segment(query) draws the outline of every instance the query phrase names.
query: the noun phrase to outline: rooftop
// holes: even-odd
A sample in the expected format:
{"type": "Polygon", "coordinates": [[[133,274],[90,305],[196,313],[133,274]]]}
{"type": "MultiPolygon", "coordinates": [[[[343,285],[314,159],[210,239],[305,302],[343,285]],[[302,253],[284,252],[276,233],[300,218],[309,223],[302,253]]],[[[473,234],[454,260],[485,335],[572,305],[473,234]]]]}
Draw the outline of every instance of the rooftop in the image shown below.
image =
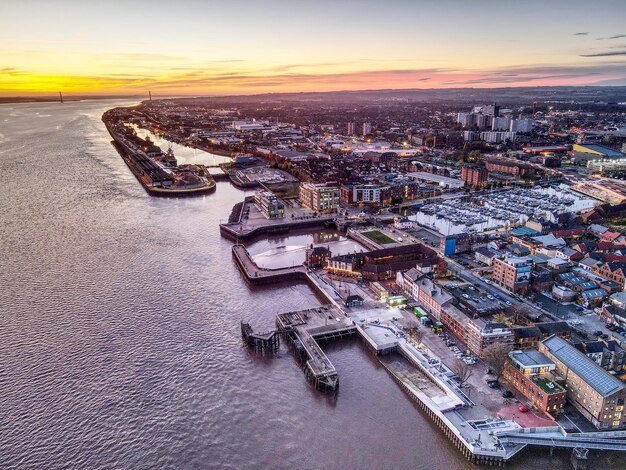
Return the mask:
{"type": "Polygon", "coordinates": [[[548,394],[552,394],[564,392],[565,390],[560,386],[548,378],[544,376],[539,375],[535,376],[530,379],[539,386],[542,390],[548,394]]]}
{"type": "Polygon", "coordinates": [[[509,357],[523,367],[536,367],[543,366],[552,365],[555,363],[544,354],[536,350],[516,350],[509,353],[509,357]]]}
{"type": "Polygon", "coordinates": [[[561,362],[583,379],[600,394],[605,397],[625,388],[626,384],[610,374],[595,362],[584,354],[576,349],[571,343],[557,336],[552,336],[542,342],[547,349],[561,362]]]}

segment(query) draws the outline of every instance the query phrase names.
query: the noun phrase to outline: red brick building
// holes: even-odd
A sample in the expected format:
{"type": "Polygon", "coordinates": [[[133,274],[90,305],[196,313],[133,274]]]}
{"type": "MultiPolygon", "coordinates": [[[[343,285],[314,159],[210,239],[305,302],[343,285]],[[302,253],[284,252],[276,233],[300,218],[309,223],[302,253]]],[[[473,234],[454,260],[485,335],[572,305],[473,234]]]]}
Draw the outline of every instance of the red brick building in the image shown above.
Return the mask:
{"type": "Polygon", "coordinates": [[[609,262],[605,263],[596,269],[597,274],[613,281],[618,282],[621,286],[625,286],[626,276],[626,263],[622,262],[609,262]]]}
{"type": "Polygon", "coordinates": [[[492,280],[499,285],[512,292],[525,294],[529,290],[531,273],[531,267],[532,263],[530,257],[511,257],[503,260],[499,259],[494,259],[493,265],[492,280]]]}
{"type": "Polygon", "coordinates": [[[558,415],[562,410],[566,402],[566,390],[552,380],[550,373],[556,369],[555,363],[542,353],[535,350],[520,351],[518,350],[509,352],[509,358],[506,363],[503,375],[506,380],[538,409],[553,416],[558,415]]]}
{"type": "Polygon", "coordinates": [[[518,163],[511,161],[493,159],[487,161],[486,165],[486,169],[491,172],[498,172],[503,173],[510,174],[516,177],[521,177],[527,174],[532,170],[532,166],[522,163],[518,163]]]}
{"type": "Polygon", "coordinates": [[[474,165],[466,165],[462,167],[461,174],[461,179],[465,182],[467,186],[475,188],[482,188],[487,185],[488,175],[488,171],[485,167],[474,165]]]}

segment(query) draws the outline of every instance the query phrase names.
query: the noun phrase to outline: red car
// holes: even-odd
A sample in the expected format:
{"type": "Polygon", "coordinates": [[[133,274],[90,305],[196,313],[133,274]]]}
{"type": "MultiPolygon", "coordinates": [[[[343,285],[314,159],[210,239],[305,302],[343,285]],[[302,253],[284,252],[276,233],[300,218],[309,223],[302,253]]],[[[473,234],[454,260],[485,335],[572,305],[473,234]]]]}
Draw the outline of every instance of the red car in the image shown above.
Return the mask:
{"type": "Polygon", "coordinates": [[[530,411],[530,408],[527,406],[523,405],[518,407],[518,410],[523,413],[526,413],[530,411]]]}

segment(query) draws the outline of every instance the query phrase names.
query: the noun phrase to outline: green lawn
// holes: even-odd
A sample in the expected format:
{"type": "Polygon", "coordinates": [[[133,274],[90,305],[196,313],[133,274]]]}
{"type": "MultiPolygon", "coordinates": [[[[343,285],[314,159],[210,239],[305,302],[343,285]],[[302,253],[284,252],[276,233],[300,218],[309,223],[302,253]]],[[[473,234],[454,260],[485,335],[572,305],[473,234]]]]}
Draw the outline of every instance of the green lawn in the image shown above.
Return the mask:
{"type": "Polygon", "coordinates": [[[375,231],[363,232],[362,231],[362,235],[368,238],[377,243],[382,244],[387,244],[396,243],[394,240],[381,232],[377,230],[373,230],[375,231]]]}

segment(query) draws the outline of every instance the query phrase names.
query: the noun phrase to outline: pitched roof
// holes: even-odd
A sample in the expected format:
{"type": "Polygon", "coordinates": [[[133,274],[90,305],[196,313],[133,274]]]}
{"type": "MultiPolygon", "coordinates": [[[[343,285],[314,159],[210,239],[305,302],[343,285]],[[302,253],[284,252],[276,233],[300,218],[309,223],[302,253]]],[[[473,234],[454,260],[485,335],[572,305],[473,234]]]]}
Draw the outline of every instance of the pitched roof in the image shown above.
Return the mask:
{"type": "Polygon", "coordinates": [[[518,327],[511,329],[516,339],[521,338],[541,338],[542,334],[541,330],[535,326],[530,326],[526,327],[518,327]]]}
{"type": "Polygon", "coordinates": [[[542,342],[545,346],[556,358],[584,380],[599,393],[605,397],[625,388],[626,385],[618,379],[607,372],[595,362],[578,350],[569,342],[557,336],[552,336],[542,342]]]}
{"type": "Polygon", "coordinates": [[[555,334],[560,333],[571,332],[571,327],[567,322],[563,321],[557,321],[553,322],[536,323],[535,325],[542,333],[547,334],[555,334]]]}

